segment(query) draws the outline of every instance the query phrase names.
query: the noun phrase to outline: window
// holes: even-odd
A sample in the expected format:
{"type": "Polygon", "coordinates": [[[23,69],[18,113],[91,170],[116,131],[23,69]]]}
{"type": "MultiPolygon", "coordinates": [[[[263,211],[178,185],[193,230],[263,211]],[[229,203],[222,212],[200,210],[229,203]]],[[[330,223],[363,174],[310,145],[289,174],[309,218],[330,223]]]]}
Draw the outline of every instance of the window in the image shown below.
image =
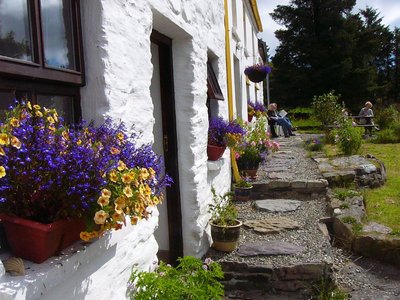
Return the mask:
{"type": "Polygon", "coordinates": [[[4,109],[15,100],[29,99],[34,103],[41,103],[47,107],[55,107],[63,113],[68,121],[74,121],[79,113],[79,87],[84,85],[84,70],[81,43],[79,0],[0,0],[0,109],[4,109]]]}
{"type": "Polygon", "coordinates": [[[208,62],[207,65],[207,87],[208,87],[207,91],[207,95],[209,99],[220,100],[224,100],[224,98],[220,87],[216,76],[212,66],[210,62],[208,62]]]}

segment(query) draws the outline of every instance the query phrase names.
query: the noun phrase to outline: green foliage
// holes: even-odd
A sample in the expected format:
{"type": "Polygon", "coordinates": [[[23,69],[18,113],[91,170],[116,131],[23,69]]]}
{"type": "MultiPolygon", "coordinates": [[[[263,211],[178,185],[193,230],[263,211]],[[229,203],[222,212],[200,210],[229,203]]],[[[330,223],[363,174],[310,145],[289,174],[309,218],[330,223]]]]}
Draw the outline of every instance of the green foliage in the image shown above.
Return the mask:
{"type": "Polygon", "coordinates": [[[376,124],[379,124],[380,128],[383,129],[387,129],[392,128],[398,126],[399,123],[400,125],[400,113],[398,109],[394,105],[390,105],[390,106],[376,111],[374,119],[376,124]]]}
{"type": "Polygon", "coordinates": [[[244,180],[241,180],[235,183],[235,187],[244,188],[250,188],[254,186],[248,181],[244,180]]]}
{"type": "Polygon", "coordinates": [[[204,263],[199,259],[187,255],[186,257],[178,259],[179,263],[175,268],[162,262],[154,272],[147,272],[136,270],[133,271],[129,280],[129,292],[130,299],[141,300],[171,300],[194,299],[214,300],[221,299],[224,294],[223,286],[218,280],[223,279],[223,272],[220,265],[210,259],[206,259],[204,263]]]}
{"type": "Polygon", "coordinates": [[[230,225],[235,225],[238,213],[236,208],[232,200],[233,196],[232,192],[228,192],[223,195],[217,195],[217,194],[213,186],[211,190],[213,195],[213,203],[209,204],[209,212],[211,215],[211,220],[217,225],[223,226],[230,225]]]}
{"type": "Polygon", "coordinates": [[[346,155],[351,155],[356,154],[359,150],[361,146],[362,142],[363,129],[358,127],[353,127],[351,120],[343,118],[340,122],[339,126],[340,127],[334,130],[336,137],[336,141],[338,144],[341,151],[346,155]]]}
{"type": "Polygon", "coordinates": [[[342,115],[341,112],[342,108],[338,101],[339,101],[339,96],[334,95],[333,90],[332,92],[318,96],[314,96],[312,104],[314,115],[324,126],[331,125],[335,124],[338,120],[338,118],[342,115]]]}
{"type": "Polygon", "coordinates": [[[350,198],[352,197],[359,196],[362,194],[358,191],[356,191],[351,189],[339,188],[335,188],[333,191],[335,197],[342,201],[346,200],[346,198],[350,198]]]}
{"type": "Polygon", "coordinates": [[[348,216],[346,216],[341,219],[344,223],[352,225],[352,229],[354,234],[357,234],[361,232],[363,227],[363,225],[357,221],[354,217],[348,216]]]}
{"type": "Polygon", "coordinates": [[[319,139],[315,138],[310,140],[309,140],[305,142],[305,143],[307,150],[312,151],[320,151],[322,150],[324,145],[323,144],[319,139]]]}
{"type": "Polygon", "coordinates": [[[385,164],[387,175],[387,181],[383,187],[376,189],[366,189],[364,192],[364,200],[366,205],[367,215],[367,220],[376,222],[387,226],[391,228],[395,231],[400,232],[400,196],[399,192],[400,180],[400,169],[398,166],[400,159],[400,144],[363,144],[361,155],[371,154],[380,159],[385,164]]]}
{"type": "Polygon", "coordinates": [[[373,141],[374,143],[381,144],[397,143],[399,142],[399,138],[398,137],[393,129],[385,129],[378,132],[376,137],[373,141]]]}
{"type": "Polygon", "coordinates": [[[330,281],[326,279],[322,279],[319,283],[318,285],[314,285],[313,289],[314,295],[313,299],[324,300],[344,300],[348,299],[348,295],[340,290],[336,287],[330,281]]]}

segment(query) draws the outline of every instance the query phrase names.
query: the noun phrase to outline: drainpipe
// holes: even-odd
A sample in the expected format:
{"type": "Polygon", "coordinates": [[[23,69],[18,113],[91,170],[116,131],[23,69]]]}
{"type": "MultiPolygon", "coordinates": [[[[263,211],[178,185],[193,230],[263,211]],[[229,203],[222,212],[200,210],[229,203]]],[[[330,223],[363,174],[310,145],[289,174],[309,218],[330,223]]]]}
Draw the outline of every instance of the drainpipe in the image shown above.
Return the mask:
{"type": "MultiPolygon", "coordinates": [[[[232,93],[233,89],[232,84],[232,72],[231,57],[230,36],[229,17],[228,0],[224,0],[224,9],[225,17],[224,15],[225,32],[226,66],[227,88],[228,102],[229,120],[232,121],[233,119],[233,97],[232,93]]],[[[235,182],[238,182],[241,178],[238,169],[235,157],[235,153],[234,150],[231,150],[231,162],[233,170],[233,174],[235,182]]]]}

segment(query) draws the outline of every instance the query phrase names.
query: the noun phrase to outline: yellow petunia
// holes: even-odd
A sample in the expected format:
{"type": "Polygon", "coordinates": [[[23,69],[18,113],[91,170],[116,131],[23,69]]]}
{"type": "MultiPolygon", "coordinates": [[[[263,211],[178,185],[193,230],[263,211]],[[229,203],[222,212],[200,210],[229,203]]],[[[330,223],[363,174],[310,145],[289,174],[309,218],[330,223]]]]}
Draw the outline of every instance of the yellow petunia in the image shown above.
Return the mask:
{"type": "Polygon", "coordinates": [[[69,140],[69,136],[68,131],[64,130],[66,131],[63,131],[61,135],[62,135],[62,136],[65,140],[69,140]]]}
{"type": "Polygon", "coordinates": [[[117,138],[121,141],[125,140],[124,139],[124,134],[121,132],[120,131],[117,135],[117,138]]]}
{"type": "Polygon", "coordinates": [[[10,125],[14,127],[19,127],[20,125],[19,120],[15,118],[12,118],[10,121],[10,125]]]}
{"type": "Polygon", "coordinates": [[[27,102],[27,107],[31,110],[32,110],[32,106],[30,101],[27,102]]]}
{"type": "Polygon", "coordinates": [[[10,142],[9,136],[7,134],[3,133],[1,134],[0,135],[0,145],[8,145],[10,142]]]}
{"type": "Polygon", "coordinates": [[[118,213],[122,213],[124,208],[125,208],[126,204],[126,200],[125,197],[121,196],[117,198],[114,202],[115,205],[115,209],[118,213]]]}
{"type": "Polygon", "coordinates": [[[40,105],[35,104],[34,106],[33,104],[33,108],[36,110],[40,110],[41,109],[40,105]]]}
{"type": "Polygon", "coordinates": [[[21,143],[19,139],[17,137],[13,136],[12,135],[11,141],[11,145],[16,148],[19,149],[21,148],[21,143]]]}
{"type": "Polygon", "coordinates": [[[129,184],[131,183],[133,179],[131,175],[129,173],[127,174],[123,174],[121,177],[123,183],[125,184],[129,184]]]}
{"type": "Polygon", "coordinates": [[[6,176],[6,171],[4,167],[2,166],[0,166],[0,178],[2,178],[6,176]]]}
{"type": "Polygon", "coordinates": [[[55,111],[53,115],[54,120],[57,122],[58,122],[58,115],[56,111],[55,111]]]}
{"type": "Polygon", "coordinates": [[[123,190],[123,193],[129,198],[133,196],[133,192],[130,186],[126,186],[123,190]]]}
{"type": "Polygon", "coordinates": [[[136,225],[139,219],[137,216],[132,216],[131,219],[131,225],[136,225]]]}
{"type": "Polygon", "coordinates": [[[111,147],[110,152],[112,154],[119,154],[121,152],[118,148],[114,147],[111,147]]]}
{"type": "Polygon", "coordinates": [[[110,180],[113,182],[117,182],[118,180],[118,176],[116,171],[114,170],[112,170],[109,175],[110,180]]]}
{"type": "Polygon", "coordinates": [[[100,196],[97,201],[98,204],[102,207],[103,207],[109,204],[109,197],[100,196]]]}
{"type": "Polygon", "coordinates": [[[49,116],[48,118],[47,116],[47,120],[50,124],[54,124],[55,122],[53,117],[49,116]]]}
{"type": "Polygon", "coordinates": [[[78,139],[79,140],[75,143],[79,146],[82,144],[82,140],[78,139]]]}
{"type": "Polygon", "coordinates": [[[153,178],[155,174],[155,173],[154,169],[150,167],[148,170],[151,178],[153,178]]]}
{"type": "Polygon", "coordinates": [[[120,171],[122,171],[126,169],[126,165],[123,161],[119,160],[117,169],[120,171]]]}
{"type": "Polygon", "coordinates": [[[140,173],[140,175],[139,175],[142,180],[146,180],[150,175],[148,169],[144,168],[141,168],[140,173]]]}
{"type": "Polygon", "coordinates": [[[99,212],[98,210],[95,214],[94,220],[96,224],[100,225],[104,224],[106,220],[109,216],[105,211],[101,210],[99,212]]]}
{"type": "Polygon", "coordinates": [[[3,148],[1,146],[0,149],[0,155],[3,156],[5,155],[5,152],[3,148]]]}
{"type": "Polygon", "coordinates": [[[111,194],[111,191],[107,189],[104,189],[100,192],[102,192],[102,196],[108,198],[110,198],[111,194]]]}
{"type": "Polygon", "coordinates": [[[43,117],[43,116],[42,112],[38,111],[36,111],[35,114],[37,117],[43,117]]]}

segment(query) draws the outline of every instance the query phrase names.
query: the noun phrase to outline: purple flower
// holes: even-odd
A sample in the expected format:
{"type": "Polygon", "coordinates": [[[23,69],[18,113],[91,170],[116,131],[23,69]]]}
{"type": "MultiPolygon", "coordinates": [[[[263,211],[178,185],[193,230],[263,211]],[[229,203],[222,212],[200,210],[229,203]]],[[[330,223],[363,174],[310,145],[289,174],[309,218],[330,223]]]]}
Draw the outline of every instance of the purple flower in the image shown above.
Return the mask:
{"type": "Polygon", "coordinates": [[[270,66],[262,64],[257,64],[255,65],[246,67],[244,71],[245,75],[248,75],[253,72],[256,71],[265,72],[263,73],[269,74],[271,71],[272,70],[270,66]]]}

